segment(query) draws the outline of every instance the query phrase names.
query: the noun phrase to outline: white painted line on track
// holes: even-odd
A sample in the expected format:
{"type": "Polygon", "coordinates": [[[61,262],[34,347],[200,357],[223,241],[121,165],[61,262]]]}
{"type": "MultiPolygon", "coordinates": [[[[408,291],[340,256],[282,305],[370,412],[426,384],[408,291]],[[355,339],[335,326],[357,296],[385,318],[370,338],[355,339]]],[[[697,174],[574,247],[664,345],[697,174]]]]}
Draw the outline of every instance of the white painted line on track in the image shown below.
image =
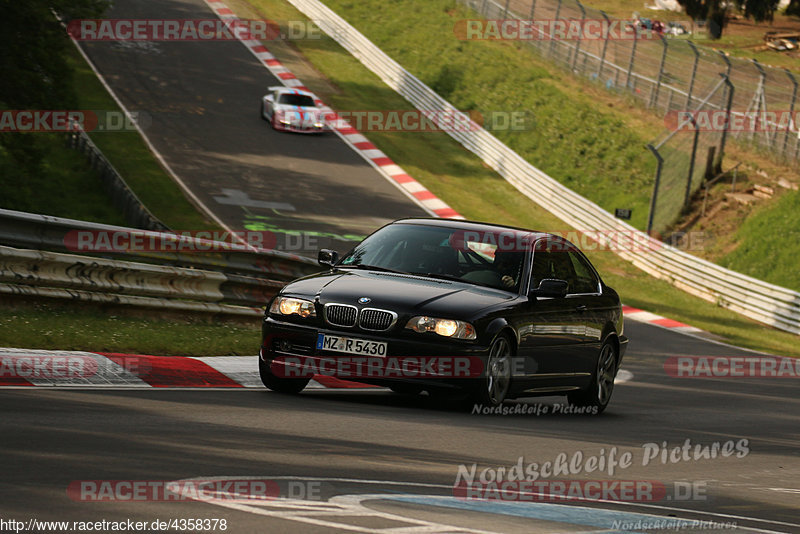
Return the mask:
{"type": "MultiPolygon", "coordinates": [[[[427,499],[429,503],[420,502],[417,504],[432,504],[436,501],[445,506],[465,508],[465,504],[474,503],[478,506],[484,506],[487,513],[508,513],[509,509],[500,512],[495,505],[517,507],[522,516],[552,521],[559,517],[567,517],[566,523],[573,518],[583,518],[585,526],[593,526],[587,523],[591,517],[604,513],[607,519],[621,518],[632,521],[650,519],[691,522],[695,520],[668,515],[658,515],[635,512],[625,512],[604,508],[562,504],[542,503],[511,502],[487,500],[471,500],[460,499],[451,495],[423,495],[394,492],[380,493],[349,494],[332,497],[328,502],[334,504],[360,504],[366,500],[402,500],[427,499]],[[525,509],[528,504],[542,505],[537,512],[525,509]]],[[[453,486],[440,484],[330,477],[283,476],[271,476],[201,477],[185,479],[178,482],[225,480],[233,478],[240,480],[271,480],[335,482],[379,486],[383,488],[394,487],[421,488],[444,490],[451,494],[453,486]]],[[[800,524],[731,514],[727,514],[642,503],[612,501],[597,499],[594,503],[619,507],[647,508],[664,512],[679,512],[684,514],[706,516],[731,520],[743,520],[771,525],[800,528],[800,524]]],[[[280,512],[263,510],[261,503],[248,506],[227,502],[223,500],[209,503],[256,514],[312,523],[280,512]]],[[[768,534],[785,534],[779,531],[740,526],[735,529],[768,534]]],[[[360,532],[376,532],[374,529],[364,530],[359,527],[345,529],[360,532]]],[[[455,529],[451,526],[449,532],[474,532],[470,530],[455,529]]],[[[384,513],[367,508],[371,512],[378,514],[384,513]]],[[[580,499],[573,499],[577,502],[587,502],[580,499]]],[[[574,500],[565,495],[564,500],[574,500]]],[[[323,504],[317,501],[312,501],[312,504],[323,504]]],[[[335,527],[342,528],[342,524],[335,527]]]]}

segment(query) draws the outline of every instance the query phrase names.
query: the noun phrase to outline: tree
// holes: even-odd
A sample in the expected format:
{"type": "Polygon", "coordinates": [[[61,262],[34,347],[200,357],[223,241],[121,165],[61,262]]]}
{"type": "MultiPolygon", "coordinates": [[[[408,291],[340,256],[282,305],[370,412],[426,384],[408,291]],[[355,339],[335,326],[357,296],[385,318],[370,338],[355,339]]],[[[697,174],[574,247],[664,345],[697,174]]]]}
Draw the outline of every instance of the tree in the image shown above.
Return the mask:
{"type": "Polygon", "coordinates": [[[786,15],[796,16],[800,16],[800,0],[791,0],[785,11],[786,15]]]}
{"type": "MultiPolygon", "coordinates": [[[[78,104],[72,81],[72,73],[66,58],[66,53],[71,45],[65,29],[53,13],[67,20],[78,18],[99,18],[108,6],[108,0],[0,0],[0,71],[4,80],[0,85],[0,110],[39,109],[73,109],[78,104]]],[[[0,158],[5,155],[27,172],[37,172],[41,158],[35,135],[8,132],[0,134],[0,158]]]]}
{"type": "Polygon", "coordinates": [[[6,82],[0,85],[0,103],[8,109],[72,105],[75,101],[72,92],[71,73],[65,59],[65,53],[69,43],[66,31],[56,18],[54,12],[68,20],[75,18],[99,18],[107,6],[107,0],[0,0],[0,69],[6,82]]]}
{"type": "Polygon", "coordinates": [[[736,7],[743,13],[746,18],[754,20],[756,22],[773,21],[774,15],[780,0],[735,0],[736,7]]]}
{"type": "Polygon", "coordinates": [[[724,0],[677,0],[679,4],[683,7],[687,15],[694,20],[705,20],[710,36],[715,39],[721,37],[724,28],[727,22],[727,13],[724,0]]]}

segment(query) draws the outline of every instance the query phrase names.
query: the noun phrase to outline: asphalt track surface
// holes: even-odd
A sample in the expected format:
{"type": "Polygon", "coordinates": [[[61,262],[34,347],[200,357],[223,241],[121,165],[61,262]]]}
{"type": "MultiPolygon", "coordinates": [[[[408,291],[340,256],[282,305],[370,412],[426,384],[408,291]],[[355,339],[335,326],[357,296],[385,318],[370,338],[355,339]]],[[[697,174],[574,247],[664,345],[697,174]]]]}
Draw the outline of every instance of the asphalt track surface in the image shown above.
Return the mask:
{"type": "MultiPolygon", "coordinates": [[[[399,217],[429,216],[333,133],[317,136],[274,131],[259,115],[261,98],[270,86],[282,85],[239,41],[195,42],[84,42],[81,46],[129,111],[139,113],[145,134],[188,188],[233,231],[254,230],[275,232],[277,245],[297,254],[314,255],[318,248],[331,247],[345,252],[354,245],[353,236],[362,236],[399,217]],[[285,230],[305,232],[305,239],[285,238],[285,230]]],[[[106,19],[216,19],[216,15],[200,0],[170,0],[164,1],[127,0],[115,2],[106,19]]]]}
{"type": "MultiPolygon", "coordinates": [[[[385,390],[313,390],[294,397],[259,390],[69,390],[34,388],[0,391],[0,451],[4,466],[0,486],[2,518],[79,521],[130,519],[144,521],[172,518],[227,518],[231,532],[346,532],[345,525],[359,525],[369,531],[403,524],[396,518],[496,532],[592,532],[604,530],[597,508],[628,514],[634,513],[728,522],[760,531],[800,532],[797,482],[800,477],[796,379],[736,379],[674,378],[665,373],[664,362],[672,355],[748,355],[752,354],[647,324],[630,323],[626,331],[634,341],[622,367],[633,374],[633,380],[617,385],[610,409],[601,417],[556,414],[530,415],[478,415],[422,396],[404,397],[385,390]],[[452,489],[460,464],[510,468],[523,456],[525,465],[553,460],[558,453],[600,455],[614,447],[631,452],[634,464],[609,476],[580,473],[569,479],[657,480],[665,485],[669,498],[643,504],[581,504],[562,512],[551,504],[517,506],[506,511],[499,502],[472,503],[469,510],[459,510],[452,489]],[[353,512],[351,503],[336,513],[313,516],[318,525],[290,515],[286,503],[179,502],[84,502],[66,494],[73,481],[100,480],[169,481],[213,478],[270,480],[279,485],[295,481],[295,506],[327,506],[377,493],[353,512]],[[746,456],[661,463],[660,457],[643,467],[644,444],[668,442],[670,448],[686,441],[706,445],[749,439],[746,456]],[[672,491],[675,482],[703,483],[705,496],[683,501],[672,491]]],[[[559,398],[527,399],[525,404],[560,403],[559,398]]],[[[288,487],[281,486],[281,496],[288,497],[288,487]]]]}
{"type": "MultiPolygon", "coordinates": [[[[0,390],[0,520],[151,521],[187,518],[226,519],[228,532],[308,532],[375,531],[394,527],[427,532],[613,532],[649,530],[609,526],[612,518],[633,522],[649,515],[736,523],[742,531],[800,532],[800,406],[795,379],[740,378],[716,379],[670,377],[663,364],[671,356],[751,355],[747,352],[651,325],[629,322],[625,331],[632,341],[623,366],[634,378],[617,386],[610,409],[601,417],[552,414],[554,399],[528,399],[523,404],[549,403],[551,409],[543,415],[480,415],[458,410],[426,396],[405,397],[382,390],[309,391],[290,397],[263,390],[70,390],[34,388],[0,390]],[[521,456],[525,463],[553,461],[559,453],[601,456],[614,448],[632,453],[633,465],[609,475],[579,473],[571,479],[658,481],[666,486],[670,498],[648,503],[543,503],[465,502],[452,497],[459,464],[511,468],[521,456]],[[291,500],[236,503],[223,493],[216,502],[180,501],[86,502],[66,492],[71,483],[90,480],[172,481],[210,478],[270,480],[291,500]],[[748,439],[746,456],[642,465],[645,443],[708,445],[748,439]],[[673,490],[675,482],[697,484],[706,494],[682,501],[673,490]]],[[[172,43],[130,47],[101,43],[86,46],[93,60],[129,108],[149,111],[154,119],[146,133],[169,162],[200,197],[233,226],[244,217],[260,216],[275,226],[342,233],[368,230],[386,219],[421,212],[333,136],[310,138],[275,133],[257,118],[257,104],[262,88],[276,82],[237,42],[208,44],[172,43]],[[296,211],[256,209],[215,202],[223,188],[240,190],[258,201],[291,203],[296,211]]],[[[117,2],[111,18],[209,18],[209,12],[199,2],[117,2]]]]}

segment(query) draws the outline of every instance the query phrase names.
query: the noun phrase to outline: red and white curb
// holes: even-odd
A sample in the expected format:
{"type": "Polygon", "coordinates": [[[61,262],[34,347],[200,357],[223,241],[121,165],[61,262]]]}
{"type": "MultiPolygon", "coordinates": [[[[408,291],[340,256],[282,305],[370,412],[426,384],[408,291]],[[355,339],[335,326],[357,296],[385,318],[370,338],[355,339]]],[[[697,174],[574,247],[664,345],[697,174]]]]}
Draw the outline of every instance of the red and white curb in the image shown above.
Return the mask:
{"type": "MultiPolygon", "coordinates": [[[[99,388],[169,388],[173,389],[202,388],[265,389],[258,372],[257,356],[223,356],[209,357],[157,356],[133,354],[0,348],[0,388],[51,387],[99,388]]],[[[368,389],[380,391],[389,389],[316,374],[305,389],[368,389]]],[[[628,381],[634,376],[626,370],[620,370],[616,381],[617,385],[628,381]]]]}
{"type": "Polygon", "coordinates": [[[628,306],[623,306],[622,309],[625,320],[631,320],[637,322],[642,322],[658,326],[680,332],[692,334],[700,334],[706,332],[700,329],[672,319],[667,318],[639,309],[628,306]]]}
{"type": "MultiPolygon", "coordinates": [[[[461,215],[408,174],[357,130],[342,119],[329,107],[323,105],[321,109],[332,116],[335,124],[345,125],[333,130],[352,148],[385,177],[416,203],[433,215],[444,218],[464,219],[461,215]]],[[[311,91],[288,69],[257,39],[237,39],[275,76],[286,86],[305,91],[311,91]]],[[[240,20],[228,6],[220,0],[203,0],[221,20],[233,22],[240,20]]]]}
{"type": "MultiPolygon", "coordinates": [[[[4,348],[0,348],[0,387],[50,386],[56,387],[197,388],[264,388],[259,376],[257,356],[231,356],[205,357],[159,356],[129,354],[4,348]]],[[[376,387],[326,376],[316,375],[306,387],[312,389],[380,389],[376,387]]]]}

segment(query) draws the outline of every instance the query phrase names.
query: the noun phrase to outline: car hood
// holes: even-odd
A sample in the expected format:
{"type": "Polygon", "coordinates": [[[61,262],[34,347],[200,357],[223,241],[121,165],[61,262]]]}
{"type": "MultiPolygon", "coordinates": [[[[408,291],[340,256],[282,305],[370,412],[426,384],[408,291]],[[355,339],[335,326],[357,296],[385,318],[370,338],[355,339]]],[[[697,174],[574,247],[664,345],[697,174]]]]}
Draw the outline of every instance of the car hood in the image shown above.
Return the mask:
{"type": "Polygon", "coordinates": [[[410,313],[438,314],[450,317],[468,317],[485,308],[510,302],[518,296],[508,292],[461,282],[432,279],[419,276],[348,269],[322,273],[301,279],[290,284],[283,289],[282,293],[311,299],[318,298],[323,305],[332,302],[392,310],[399,314],[410,313]],[[370,299],[369,303],[358,303],[362,296],[370,299]]]}
{"type": "Polygon", "coordinates": [[[280,111],[287,112],[294,112],[299,114],[301,113],[306,114],[319,115],[323,112],[320,108],[308,106],[309,107],[301,106],[296,106],[285,104],[276,104],[275,109],[280,111]]]}

